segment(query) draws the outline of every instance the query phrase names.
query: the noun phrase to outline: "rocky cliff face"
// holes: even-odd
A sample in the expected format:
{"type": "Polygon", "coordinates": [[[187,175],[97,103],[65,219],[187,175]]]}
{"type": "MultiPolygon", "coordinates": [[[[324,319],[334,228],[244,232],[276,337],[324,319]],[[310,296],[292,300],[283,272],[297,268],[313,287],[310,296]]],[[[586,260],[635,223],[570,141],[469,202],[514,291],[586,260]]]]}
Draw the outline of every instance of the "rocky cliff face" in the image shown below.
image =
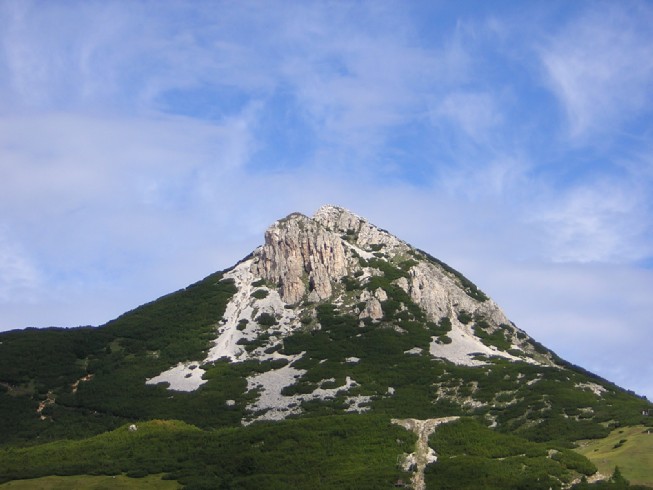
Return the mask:
{"type": "Polygon", "coordinates": [[[338,235],[330,231],[319,222],[300,214],[293,214],[277,222],[265,232],[265,245],[257,251],[254,266],[255,274],[278,286],[281,297],[287,304],[297,304],[308,292],[311,300],[318,301],[328,299],[333,293],[332,283],[348,274],[348,256],[342,240],[338,235]]]}
{"type": "Polygon", "coordinates": [[[289,304],[295,304],[308,294],[308,299],[315,302],[330,298],[333,293],[333,283],[341,280],[345,276],[361,269],[359,262],[360,257],[371,257],[370,252],[365,251],[370,247],[383,247],[395,251],[399,248],[407,249],[407,245],[388,233],[370,224],[362,218],[342,208],[331,206],[322,206],[312,218],[296,213],[274,223],[265,233],[265,243],[255,254],[256,258],[254,270],[257,275],[278,286],[282,298],[289,304]]]}
{"type": "MultiPolygon", "coordinates": [[[[417,339],[430,338],[430,342],[416,341],[406,345],[405,355],[425,355],[463,366],[484,366],[492,357],[538,365],[555,365],[550,352],[538,348],[527,335],[512,324],[497,305],[463,276],[443,263],[345,209],[334,206],[324,206],[312,217],[294,213],[274,223],[265,233],[265,243],[247,259],[225,274],[226,279],[233,280],[238,290],[227,307],[223,320],[217,329],[216,339],[206,359],[180,364],[152,379],[148,383],[169,382],[172,389],[190,391],[204,384],[203,369],[196,366],[226,359],[235,362],[250,360],[285,363],[283,367],[248,379],[249,390],[260,391],[260,398],[249,407],[263,418],[281,418],[297,411],[291,407],[315,399],[351,393],[360,384],[350,375],[339,385],[326,389],[319,385],[309,393],[290,395],[284,392],[308,372],[300,367],[304,352],[287,352],[287,341],[302,332],[321,332],[325,305],[345,323],[357,321],[361,334],[390,329],[399,337],[413,338],[408,334],[410,329],[417,339]]],[[[357,410],[366,398],[351,396],[348,402],[352,410],[357,410]]],[[[354,365],[360,358],[351,354],[345,362],[354,365]]]]}
{"type": "MultiPolygon", "coordinates": [[[[411,247],[406,243],[347,210],[336,206],[322,206],[312,218],[296,213],[274,223],[265,233],[265,244],[254,253],[253,273],[278,287],[279,294],[286,303],[293,305],[304,299],[314,303],[331,298],[343,277],[357,275],[368,278],[380,273],[379,269],[365,265],[366,260],[375,260],[391,264],[403,261],[406,274],[395,281],[427,314],[434,322],[447,315],[456,321],[461,312],[481,314],[497,325],[510,325],[509,321],[495,303],[487,298],[464,278],[411,247]],[[475,294],[470,294],[470,287],[474,288],[475,294]]],[[[360,298],[368,302],[363,315],[380,319],[381,307],[380,299],[364,295],[360,298]]]]}

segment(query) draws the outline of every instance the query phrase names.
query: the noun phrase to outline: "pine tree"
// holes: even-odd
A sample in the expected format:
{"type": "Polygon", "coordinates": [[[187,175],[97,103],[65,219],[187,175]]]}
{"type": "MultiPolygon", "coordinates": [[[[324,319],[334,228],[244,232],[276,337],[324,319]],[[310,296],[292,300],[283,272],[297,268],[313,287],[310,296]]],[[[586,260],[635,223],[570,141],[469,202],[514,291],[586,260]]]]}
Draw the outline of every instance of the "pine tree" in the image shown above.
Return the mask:
{"type": "Polygon", "coordinates": [[[626,489],[630,486],[629,482],[622,474],[618,466],[616,466],[610,481],[614,484],[613,488],[618,489],[626,489]]]}

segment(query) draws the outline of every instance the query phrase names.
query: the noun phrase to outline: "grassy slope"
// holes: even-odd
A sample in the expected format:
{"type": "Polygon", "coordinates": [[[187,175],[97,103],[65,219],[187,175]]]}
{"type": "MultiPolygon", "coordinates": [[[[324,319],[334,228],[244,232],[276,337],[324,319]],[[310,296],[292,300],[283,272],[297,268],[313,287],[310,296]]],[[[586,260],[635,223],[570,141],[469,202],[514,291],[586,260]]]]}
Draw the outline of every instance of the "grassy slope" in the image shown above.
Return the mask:
{"type": "Polygon", "coordinates": [[[32,490],[36,488],[40,490],[125,490],[133,489],[146,490],[172,490],[179,489],[180,485],[177,481],[161,480],[160,476],[153,475],[141,478],[130,478],[122,475],[112,476],[96,476],[82,475],[64,477],[52,476],[35,479],[23,480],[17,480],[0,485],[0,489],[5,490],[32,490]]]}
{"type": "Polygon", "coordinates": [[[304,488],[391,488],[397,479],[409,477],[396,464],[398,455],[413,446],[415,438],[412,434],[377,416],[332,416],[323,418],[289,420],[281,423],[256,424],[248,427],[205,431],[179,421],[154,421],[138,424],[138,431],[132,432],[125,427],[84,440],[52,442],[38,446],[0,450],[0,482],[54,475],[117,475],[138,476],[166,473],[166,477],[194,488],[217,488],[221,486],[247,489],[304,488]]]}
{"type": "Polygon", "coordinates": [[[158,418],[178,419],[189,413],[189,422],[210,424],[214,426],[234,425],[240,422],[238,410],[215,412],[210,407],[224,405],[225,400],[243,392],[246,382],[214,383],[215,389],[199,397],[195,394],[174,397],[162,386],[145,386],[144,381],[181,361],[201,358],[215,335],[215,326],[221,318],[227,303],[235,291],[234,282],[222,281],[222,273],[215,273],[188,287],[130,311],[100,328],[50,329],[32,329],[0,333],[0,445],[42,441],[64,438],[80,438],[114,429],[128,421],[158,418]],[[56,401],[37,414],[38,403],[48,398],[56,401]]]}
{"type": "Polygon", "coordinates": [[[460,489],[461,477],[470,479],[470,489],[483,477],[488,488],[516,488],[535,474],[547,489],[550,475],[567,478],[586,463],[565,452],[572,439],[606,436],[606,421],[625,426],[644,422],[639,415],[645,402],[580,370],[546,368],[496,359],[483,368],[468,368],[435,361],[428,354],[408,356],[403,352],[418,345],[427,354],[431,335],[440,335],[443,326],[428,322],[403,291],[390,282],[403,271],[387,265],[368,287],[385,289],[389,299],[383,303],[387,323],[402,327],[402,334],[384,324],[359,326],[359,318],[325,305],[317,309],[322,329],[311,334],[298,332],[284,341],[285,353],[307,352],[295,367],[308,370],[288,392],[312,392],[324,379],[334,378],[341,385],[349,374],[361,385],[348,394],[371,395],[374,415],[342,416],[346,393],[328,402],[305,402],[303,407],[311,418],[239,428],[250,394],[246,393],[245,376],[274,366],[252,362],[206,366],[206,385],[194,393],[172,393],[163,386],[145,386],[143,381],[181,360],[201,358],[235,288],[217,273],[189,287],[138,308],[100,328],[14,332],[0,335],[0,445],[0,481],[55,475],[137,475],[167,473],[167,477],[198,488],[234,485],[239,488],[385,488],[406,475],[396,467],[397,454],[410,451],[411,435],[389,425],[390,417],[428,418],[458,414],[493,418],[498,424],[497,431],[522,436],[506,438],[480,426],[465,425],[459,439],[469,446],[449,450],[434,446],[443,456],[429,476],[460,489]],[[599,397],[577,386],[590,380],[604,385],[609,390],[599,397]],[[44,421],[36,413],[38,402],[51,398],[57,401],[43,410],[44,421]],[[484,404],[480,407],[461,407],[459,401],[468,396],[484,404]],[[559,460],[543,455],[543,447],[559,449],[559,460]],[[136,434],[126,431],[125,421],[136,421],[140,428],[136,434]],[[505,455],[495,448],[513,444],[520,449],[505,455]],[[23,449],[9,446],[59,440],[23,449]],[[94,377],[72,389],[77,380],[91,373],[94,377]],[[361,361],[353,366],[344,360],[355,354],[361,361]],[[153,419],[184,419],[180,422],[143,421],[153,419]],[[236,406],[226,408],[227,399],[237,400],[236,406]],[[394,396],[387,396],[388,386],[396,389],[394,396]],[[471,474],[470,467],[479,469],[482,474],[471,474]],[[437,392],[453,393],[447,399],[437,392]],[[521,456],[533,449],[533,456],[521,456]]]}
{"type": "MultiPolygon", "coordinates": [[[[202,428],[238,427],[255,393],[247,392],[246,377],[276,367],[271,364],[253,361],[238,363],[218,362],[205,366],[207,383],[194,393],[170,392],[162,385],[145,385],[145,380],[184,360],[202,360],[235,287],[218,272],[186,288],[130,311],[100,328],[28,330],[0,333],[0,445],[31,444],[60,439],[79,439],[112,430],[128,422],[156,419],[182,420],[202,428]],[[38,414],[40,402],[48,402],[38,414]]],[[[514,433],[537,442],[605,437],[609,431],[604,424],[611,421],[622,426],[644,423],[640,414],[645,402],[581,370],[549,368],[495,359],[488,366],[473,368],[433,360],[428,352],[432,336],[446,336],[447,328],[443,318],[438,324],[427,321],[425,315],[393,281],[407,275],[404,262],[395,265],[375,259],[371,262],[383,272],[364,285],[353,277],[340,286],[344,293],[355,296],[360,288],[384,289],[388,299],[383,302],[384,320],[378,324],[369,321],[361,327],[357,315],[326,305],[317,306],[320,331],[298,332],[284,339],[283,353],[290,354],[306,353],[293,366],[307,371],[294,385],[285,389],[284,394],[309,393],[332,377],[335,386],[342,385],[348,375],[358,383],[357,387],[327,402],[307,401],[301,405],[308,415],[326,415],[344,412],[348,395],[372,396],[371,410],[384,416],[427,418],[456,415],[473,415],[494,420],[499,431],[514,433]],[[592,381],[608,389],[601,397],[577,386],[592,381]],[[418,346],[423,355],[407,355],[403,352],[418,346]],[[345,361],[353,355],[361,360],[354,365],[345,361]],[[469,398],[473,402],[461,407],[461,401],[469,398]],[[390,386],[395,395],[387,395],[390,386]]],[[[470,318],[481,326],[483,319],[470,318]]]]}
{"type": "MultiPolygon", "coordinates": [[[[69,483],[68,488],[92,488],[96,481],[89,476],[108,477],[110,489],[114,481],[121,484],[156,483],[163,473],[166,482],[176,481],[191,488],[288,489],[392,488],[397,479],[408,481],[410,476],[399,468],[400,456],[414,451],[416,436],[391,423],[386,417],[374,415],[348,415],[296,419],[273,423],[258,423],[247,427],[203,430],[180,421],[152,421],[140,424],[134,433],[125,426],[114,431],[82,440],[57,441],[37,446],[0,450],[0,481],[12,481],[29,486],[16,488],[48,488],[40,483],[69,483]],[[67,478],[57,479],[42,479],[53,475],[67,478]],[[38,482],[38,487],[28,485],[32,482],[38,482]]],[[[560,489],[561,481],[570,482],[581,473],[592,474],[596,469],[586,458],[563,448],[552,452],[553,445],[532,442],[516,436],[500,434],[469,418],[439,427],[429,443],[440,455],[438,462],[427,469],[429,488],[454,489],[496,488],[501,490],[523,488],[560,489]]]]}
{"type": "Polygon", "coordinates": [[[647,428],[642,426],[620,428],[612,431],[608,437],[597,440],[581,441],[577,451],[591,460],[598,468],[601,473],[607,475],[612,474],[615,466],[619,466],[624,477],[634,484],[653,486],[653,429],[650,429],[651,434],[647,433],[647,428]],[[625,439],[622,445],[618,443],[625,439]]]}

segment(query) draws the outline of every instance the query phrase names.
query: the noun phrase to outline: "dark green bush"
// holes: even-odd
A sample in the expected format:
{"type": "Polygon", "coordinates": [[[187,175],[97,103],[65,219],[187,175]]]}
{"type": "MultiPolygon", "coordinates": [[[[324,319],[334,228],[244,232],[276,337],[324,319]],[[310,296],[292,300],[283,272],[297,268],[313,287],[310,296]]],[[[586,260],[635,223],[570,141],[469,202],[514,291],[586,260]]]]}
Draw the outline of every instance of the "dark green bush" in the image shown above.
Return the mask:
{"type": "Polygon", "coordinates": [[[254,298],[260,300],[265,298],[269,295],[269,291],[265,289],[257,289],[250,295],[254,298]]]}
{"type": "Polygon", "coordinates": [[[457,318],[458,320],[465,325],[470,323],[473,319],[470,313],[464,310],[462,310],[458,313],[457,318]]]}
{"type": "Polygon", "coordinates": [[[275,317],[267,312],[263,312],[265,313],[261,313],[256,319],[256,322],[260,325],[266,327],[274,326],[278,323],[275,317]]]}

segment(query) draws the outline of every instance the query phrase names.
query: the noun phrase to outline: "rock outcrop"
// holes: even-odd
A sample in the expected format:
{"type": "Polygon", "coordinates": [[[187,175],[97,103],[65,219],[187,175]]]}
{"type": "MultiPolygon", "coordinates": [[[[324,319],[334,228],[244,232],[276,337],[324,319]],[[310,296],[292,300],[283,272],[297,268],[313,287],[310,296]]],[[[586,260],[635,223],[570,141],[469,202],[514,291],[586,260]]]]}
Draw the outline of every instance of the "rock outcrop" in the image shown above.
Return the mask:
{"type": "Polygon", "coordinates": [[[347,256],[344,244],[339,235],[327,229],[319,222],[301,214],[295,213],[282,220],[278,221],[265,232],[265,244],[259,249],[254,267],[255,274],[274,284],[278,285],[282,299],[289,304],[294,304],[300,301],[307,292],[313,301],[328,299],[332,294],[332,282],[338,280],[347,274],[347,256]]]}
{"type": "Polygon", "coordinates": [[[359,257],[368,258],[374,256],[367,250],[371,246],[394,252],[409,249],[408,245],[387,232],[372,225],[362,218],[347,210],[334,206],[327,205],[320,208],[312,218],[299,213],[294,213],[274,223],[265,233],[265,244],[255,252],[254,274],[277,286],[283,300],[289,304],[295,304],[305,298],[315,302],[327,299],[333,294],[333,283],[356,270],[360,270],[359,257]]]}

